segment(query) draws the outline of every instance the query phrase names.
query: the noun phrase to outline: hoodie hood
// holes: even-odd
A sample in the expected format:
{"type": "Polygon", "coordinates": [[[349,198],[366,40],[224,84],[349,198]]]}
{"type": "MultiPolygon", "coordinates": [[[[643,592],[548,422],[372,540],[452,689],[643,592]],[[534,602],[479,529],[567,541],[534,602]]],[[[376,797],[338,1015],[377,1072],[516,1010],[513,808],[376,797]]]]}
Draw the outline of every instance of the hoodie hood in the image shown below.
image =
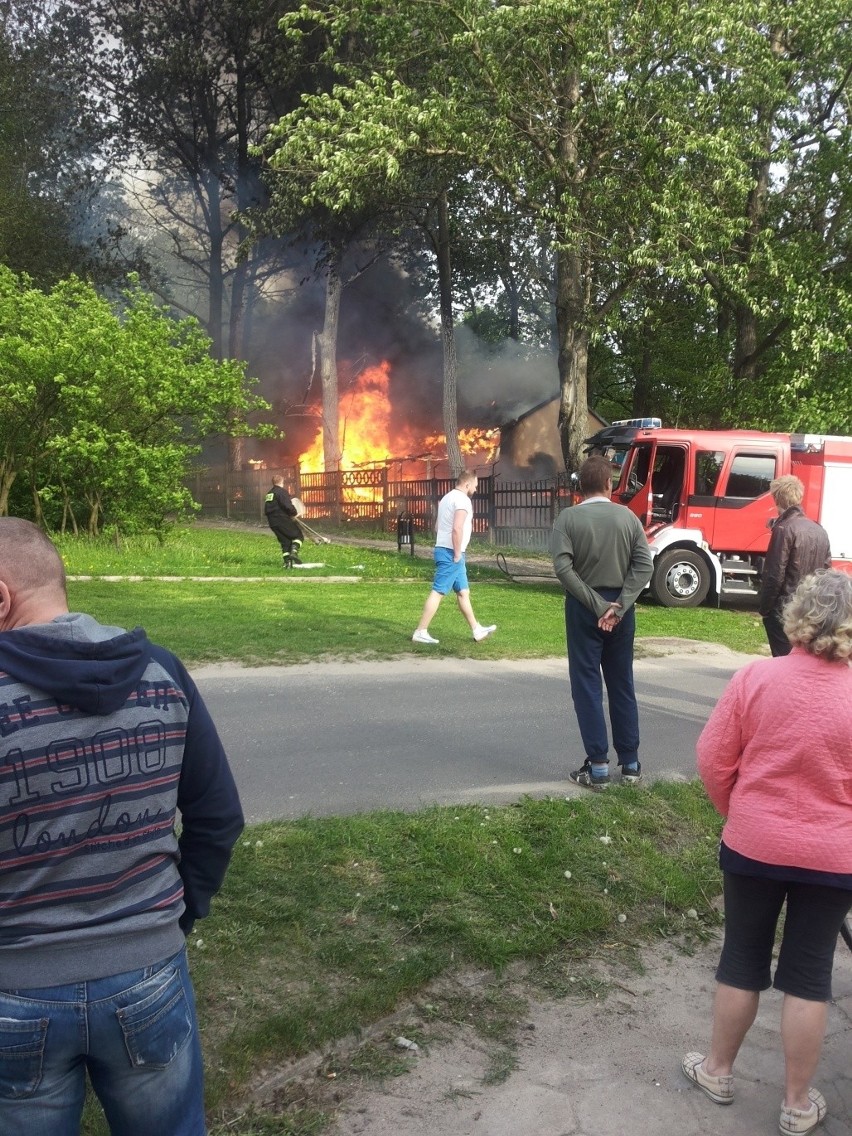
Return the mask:
{"type": "Polygon", "coordinates": [[[46,693],[60,702],[90,714],[102,715],[112,713],[125,703],[141,678],[151,658],[151,645],[143,629],[138,627],[131,631],[102,625],[90,616],[79,613],[67,613],[49,622],[0,633],[0,669],[19,681],[46,693]]]}

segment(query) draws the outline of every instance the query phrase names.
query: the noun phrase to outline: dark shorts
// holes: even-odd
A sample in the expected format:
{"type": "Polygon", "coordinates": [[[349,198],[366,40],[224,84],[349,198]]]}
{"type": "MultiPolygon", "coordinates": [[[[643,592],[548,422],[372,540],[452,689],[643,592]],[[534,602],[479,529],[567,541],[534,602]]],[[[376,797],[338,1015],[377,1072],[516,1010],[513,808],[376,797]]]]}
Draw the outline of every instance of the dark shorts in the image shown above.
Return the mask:
{"type": "Polygon", "coordinates": [[[434,550],[435,571],[432,588],[441,595],[445,595],[451,590],[457,593],[461,591],[469,590],[469,584],[467,576],[464,554],[458,562],[453,560],[453,550],[437,545],[434,550]]]}
{"type": "Polygon", "coordinates": [[[725,938],[716,977],[717,981],[738,989],[761,992],[772,985],[783,992],[806,1000],[827,1001],[831,999],[831,979],[834,956],[841,925],[852,904],[852,891],[818,884],[790,882],[724,872],[725,938]],[[786,900],[786,912],[774,982],[771,977],[771,961],[778,919],[786,900]]]}

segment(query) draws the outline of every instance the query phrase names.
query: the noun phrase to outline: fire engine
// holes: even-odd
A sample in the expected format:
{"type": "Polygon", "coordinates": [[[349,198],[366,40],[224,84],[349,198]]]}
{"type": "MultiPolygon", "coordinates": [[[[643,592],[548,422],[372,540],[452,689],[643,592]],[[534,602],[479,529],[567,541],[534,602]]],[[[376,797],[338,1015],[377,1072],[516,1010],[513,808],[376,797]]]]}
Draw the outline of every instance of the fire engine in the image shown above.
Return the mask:
{"type": "Polygon", "coordinates": [[[663,428],[659,419],[629,419],[605,427],[586,442],[587,451],[607,454],[620,469],[611,497],[626,506],[642,520],[655,563],[649,590],[661,604],[671,607],[695,607],[711,596],[718,602],[725,596],[756,594],[776,508],[768,488],[772,479],[787,474],[797,475],[806,486],[802,506],[806,515],[822,524],[829,534],[833,567],[852,573],[852,438],[803,434],[766,433],[746,430],[691,430],[663,428]]]}

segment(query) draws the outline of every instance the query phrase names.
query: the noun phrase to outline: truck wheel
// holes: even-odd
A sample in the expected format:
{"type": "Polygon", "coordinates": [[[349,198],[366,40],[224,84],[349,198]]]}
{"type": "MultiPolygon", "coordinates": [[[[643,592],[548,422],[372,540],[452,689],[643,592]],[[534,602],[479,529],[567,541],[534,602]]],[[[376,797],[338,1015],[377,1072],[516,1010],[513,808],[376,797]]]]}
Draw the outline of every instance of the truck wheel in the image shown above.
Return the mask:
{"type": "Polygon", "coordinates": [[[710,572],[709,567],[701,555],[686,549],[672,549],[660,554],[656,559],[651,584],[651,591],[657,601],[665,607],[691,607],[700,605],[707,597],[710,587],[710,572]]]}

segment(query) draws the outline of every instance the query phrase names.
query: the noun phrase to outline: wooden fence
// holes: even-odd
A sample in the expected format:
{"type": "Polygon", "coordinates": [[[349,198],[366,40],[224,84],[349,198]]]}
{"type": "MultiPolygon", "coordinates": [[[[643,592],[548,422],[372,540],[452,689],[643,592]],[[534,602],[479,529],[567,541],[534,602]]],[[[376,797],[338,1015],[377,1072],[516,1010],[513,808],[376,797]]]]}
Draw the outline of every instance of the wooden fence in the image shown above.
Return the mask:
{"type": "MultiPolygon", "coordinates": [[[[263,504],[274,472],[281,474],[290,493],[302,499],[307,521],[369,526],[396,533],[399,518],[410,519],[414,532],[422,535],[424,541],[432,538],[438,501],[455,485],[449,477],[392,482],[385,467],[325,474],[301,473],[296,469],[232,471],[213,467],[197,471],[188,485],[204,516],[219,516],[245,521],[265,523],[263,504]]],[[[572,501],[566,477],[532,482],[504,482],[491,476],[481,477],[474,498],[474,532],[498,546],[546,550],[555,516],[572,501]]]]}

